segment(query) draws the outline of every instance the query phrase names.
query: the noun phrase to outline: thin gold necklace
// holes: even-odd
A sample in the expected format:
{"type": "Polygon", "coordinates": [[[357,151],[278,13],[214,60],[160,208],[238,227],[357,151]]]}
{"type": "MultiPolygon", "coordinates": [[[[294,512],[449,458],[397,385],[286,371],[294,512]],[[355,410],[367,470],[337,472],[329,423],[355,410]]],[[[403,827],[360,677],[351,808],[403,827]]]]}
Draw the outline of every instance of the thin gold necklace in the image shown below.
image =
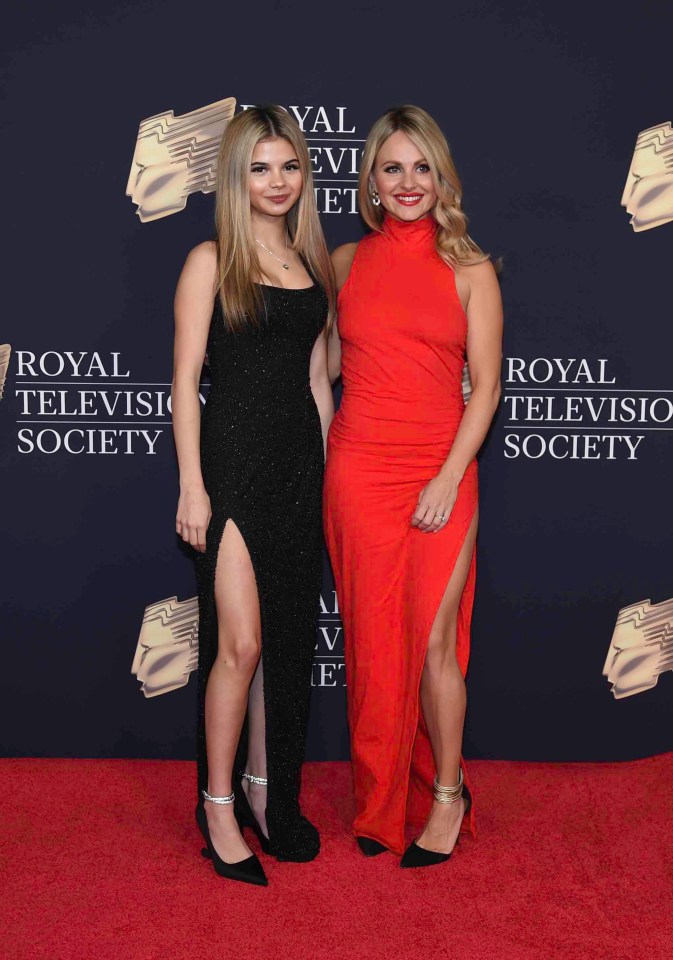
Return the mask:
{"type": "Polygon", "coordinates": [[[288,236],[286,232],[285,255],[285,261],[274,253],[260,241],[255,237],[255,242],[270,255],[280,262],[282,266],[285,270],[289,270],[289,264],[287,261],[287,248],[288,236]]]}

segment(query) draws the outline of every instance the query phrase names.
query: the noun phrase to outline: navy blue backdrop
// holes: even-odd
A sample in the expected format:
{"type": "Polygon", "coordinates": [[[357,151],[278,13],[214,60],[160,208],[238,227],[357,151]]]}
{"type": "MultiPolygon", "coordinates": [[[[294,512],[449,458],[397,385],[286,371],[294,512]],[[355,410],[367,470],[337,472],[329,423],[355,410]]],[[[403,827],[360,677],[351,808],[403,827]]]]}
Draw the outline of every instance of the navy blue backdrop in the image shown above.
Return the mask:
{"type": "MultiPolygon", "coordinates": [[[[0,342],[11,348],[0,408],[4,585],[1,749],[5,755],[193,757],[195,676],[182,688],[147,699],[130,670],[145,608],[165,598],[188,599],[196,593],[191,559],[174,537],[177,477],[167,404],[172,362],[172,296],[187,250],[212,233],[213,195],[194,194],[180,213],[142,224],[125,189],[140,121],[171,109],[180,115],[229,96],[242,105],[273,101],[295,109],[312,147],[320,208],[330,247],[363,234],[353,203],[359,152],[372,121],[393,103],[417,102],[438,118],[453,149],[475,240],[505,261],[502,279],[506,324],[503,403],[480,460],[481,514],[466,744],[467,756],[569,760],[629,758],[673,749],[673,677],[645,644],[619,675],[626,695],[615,697],[603,672],[620,608],[673,597],[670,563],[671,364],[670,271],[673,222],[635,232],[621,200],[639,132],[673,121],[670,70],[671,6],[651,0],[626,17],[576,1],[546,9],[538,3],[461,0],[415,8],[378,3],[229,5],[146,2],[67,2],[13,7],[5,16],[3,106],[4,257],[12,262],[4,280],[0,342]],[[630,670],[650,676],[629,689],[630,670]]],[[[313,760],[347,757],[342,646],[329,573],[326,569],[308,752],[313,760]]],[[[658,628],[666,646],[665,603],[658,628]]]]}

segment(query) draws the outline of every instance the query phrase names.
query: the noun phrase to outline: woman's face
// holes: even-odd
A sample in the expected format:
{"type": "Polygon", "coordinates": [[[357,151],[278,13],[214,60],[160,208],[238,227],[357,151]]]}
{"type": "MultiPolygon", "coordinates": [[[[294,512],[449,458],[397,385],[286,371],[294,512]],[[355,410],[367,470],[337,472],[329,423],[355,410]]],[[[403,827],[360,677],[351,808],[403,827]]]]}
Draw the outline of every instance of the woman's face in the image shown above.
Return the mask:
{"type": "Polygon", "coordinates": [[[437,194],[429,164],[418,148],[408,136],[401,131],[396,131],[384,141],[378,152],[372,173],[371,184],[378,193],[383,207],[396,218],[405,221],[414,221],[426,215],[435,206],[437,194]]]}
{"type": "Polygon", "coordinates": [[[303,186],[303,178],[295,151],[287,140],[280,138],[259,141],[254,148],[250,170],[250,202],[253,213],[269,217],[277,217],[287,214],[300,197],[303,186]]]}

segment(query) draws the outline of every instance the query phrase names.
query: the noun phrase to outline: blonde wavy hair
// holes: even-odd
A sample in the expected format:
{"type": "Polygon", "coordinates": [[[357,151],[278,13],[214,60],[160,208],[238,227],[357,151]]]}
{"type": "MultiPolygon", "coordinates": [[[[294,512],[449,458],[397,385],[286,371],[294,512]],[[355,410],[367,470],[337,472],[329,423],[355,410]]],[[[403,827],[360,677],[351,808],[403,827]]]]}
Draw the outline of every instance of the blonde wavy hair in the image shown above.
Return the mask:
{"type": "Polygon", "coordinates": [[[218,290],[225,322],[231,330],[240,330],[251,323],[257,322],[265,307],[260,287],[255,284],[263,276],[253,233],[249,193],[250,171],[254,149],[258,142],[278,138],[285,139],[294,150],[301,170],[303,185],[300,197],[286,217],[291,246],[301,257],[313,279],[324,288],[330,303],[326,331],[330,330],[335,314],[335,283],[330,259],[321,226],[314,191],[311,164],[306,142],[296,120],[279,105],[253,107],[235,116],[227,126],[222,137],[218,159],[215,215],[218,258],[218,290]]]}
{"type": "Polygon", "coordinates": [[[400,131],[406,134],[421,152],[429,165],[437,193],[437,201],[431,213],[438,226],[435,243],[438,254],[451,267],[489,260],[489,254],[483,252],[467,233],[468,219],[461,209],[462,187],[446,139],[438,125],[426,111],[415,105],[404,105],[389,110],[375,122],[368,135],[364,149],[359,181],[359,199],[361,216],[372,230],[381,231],[384,217],[384,207],[373,205],[371,192],[373,172],[377,156],[383,144],[393,133],[400,131]]]}

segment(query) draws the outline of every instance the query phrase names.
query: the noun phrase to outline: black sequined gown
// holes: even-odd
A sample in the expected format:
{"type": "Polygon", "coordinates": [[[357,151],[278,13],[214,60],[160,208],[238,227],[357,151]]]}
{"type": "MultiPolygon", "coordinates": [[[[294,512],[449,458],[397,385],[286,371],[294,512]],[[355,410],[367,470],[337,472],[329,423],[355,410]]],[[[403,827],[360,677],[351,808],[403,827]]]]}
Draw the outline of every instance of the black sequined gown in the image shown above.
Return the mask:
{"type": "MultiPolygon", "coordinates": [[[[237,525],[247,546],[256,577],[262,624],[262,654],[268,787],[266,818],[272,852],[286,859],[309,860],[320,850],[318,832],[300,813],[298,798],[308,716],[312,659],[315,646],[321,582],[321,494],[323,471],[323,448],[320,419],[309,384],[309,355],[327,318],[327,301],[323,289],[317,285],[296,291],[263,285],[264,317],[260,324],[232,334],[224,325],[219,297],[215,301],[207,347],[212,386],[201,416],[201,469],[212,510],[205,553],[196,560],[199,589],[199,637],[197,774],[199,794],[208,784],[204,710],[206,683],[217,653],[218,633],[214,588],[218,549],[228,517],[237,525]]],[[[247,733],[244,728],[234,770],[234,789],[240,790],[239,772],[246,768],[247,733]]]]}

